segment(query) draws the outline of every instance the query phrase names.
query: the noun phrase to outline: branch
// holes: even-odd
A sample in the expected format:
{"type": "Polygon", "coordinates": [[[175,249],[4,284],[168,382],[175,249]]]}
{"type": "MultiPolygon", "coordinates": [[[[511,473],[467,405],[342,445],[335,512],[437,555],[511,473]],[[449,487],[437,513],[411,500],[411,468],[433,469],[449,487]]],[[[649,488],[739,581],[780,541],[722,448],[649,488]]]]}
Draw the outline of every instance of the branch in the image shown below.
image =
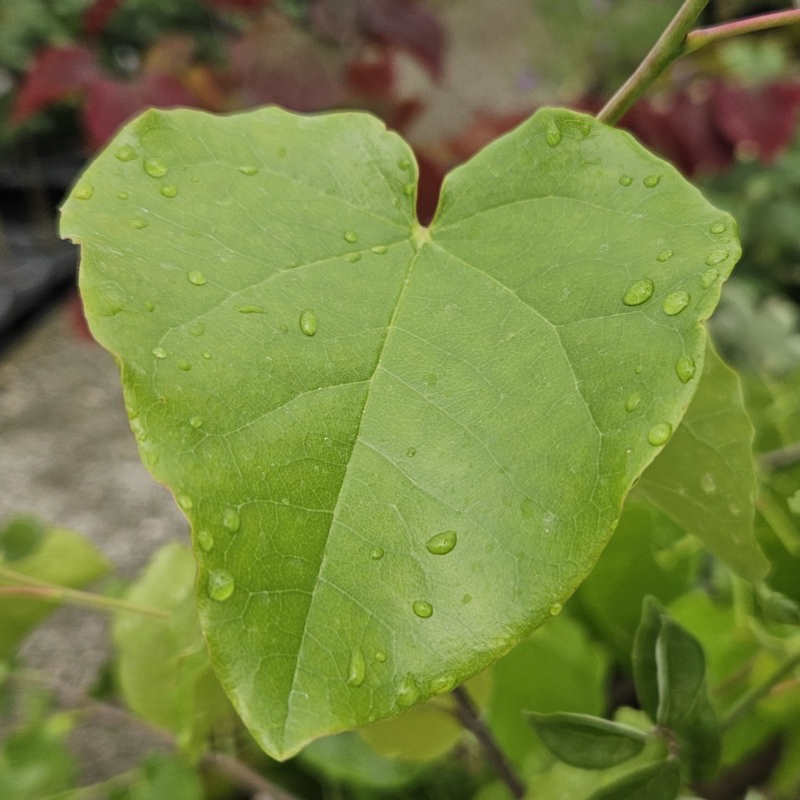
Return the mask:
{"type": "Polygon", "coordinates": [[[0,581],[7,581],[10,585],[0,585],[0,595],[22,596],[55,602],[63,602],[75,605],[109,611],[120,610],[162,619],[169,619],[169,613],[161,610],[137,605],[114,598],[69,588],[36,579],[23,573],[0,566],[0,581]]]}
{"type": "Polygon", "coordinates": [[[711,26],[699,28],[691,32],[687,35],[683,52],[688,54],[710,44],[744,34],[787,26],[800,23],[800,10],[787,10],[785,11],[773,12],[711,26]]]}
{"type": "Polygon", "coordinates": [[[525,797],[526,788],[496,741],[492,733],[480,717],[478,711],[469,695],[464,687],[457,687],[452,692],[456,705],[456,715],[462,725],[473,733],[482,747],[489,762],[498,775],[505,784],[514,798],[520,799],[525,797]]]}
{"type": "Polygon", "coordinates": [[[634,72],[609,100],[597,115],[597,119],[608,124],[615,124],[635,102],[643,94],[671,63],[683,53],[687,36],[709,0],[685,0],[682,5],[644,59],[634,72]]]}

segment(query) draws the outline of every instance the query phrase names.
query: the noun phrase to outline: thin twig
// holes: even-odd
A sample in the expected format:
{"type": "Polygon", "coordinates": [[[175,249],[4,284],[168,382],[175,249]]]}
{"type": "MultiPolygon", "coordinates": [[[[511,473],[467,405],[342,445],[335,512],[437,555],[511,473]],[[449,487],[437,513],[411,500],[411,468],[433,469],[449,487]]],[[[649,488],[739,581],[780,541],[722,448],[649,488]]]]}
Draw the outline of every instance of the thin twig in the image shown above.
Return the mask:
{"type": "Polygon", "coordinates": [[[47,601],[64,603],[108,611],[125,611],[161,619],[169,619],[168,612],[127,602],[116,598],[73,589],[50,583],[4,567],[0,567],[0,581],[6,581],[6,585],[0,586],[0,595],[8,595],[32,597],[47,601]]]}
{"type": "Polygon", "coordinates": [[[775,686],[781,682],[800,666],[800,652],[797,652],[786,659],[766,681],[747,692],[738,702],[734,704],[720,723],[722,730],[727,730],[740,719],[748,714],[757,703],[769,694],[775,686]]]}
{"type": "Polygon", "coordinates": [[[800,10],[786,10],[775,12],[767,13],[739,20],[732,21],[712,26],[698,28],[687,35],[683,53],[690,53],[710,44],[736,36],[800,23],[800,10]]]}
{"type": "Polygon", "coordinates": [[[791,466],[800,461],[800,443],[794,443],[785,447],[763,453],[759,457],[759,461],[762,467],[768,470],[782,469],[791,466]]]}
{"type": "Polygon", "coordinates": [[[457,687],[452,692],[456,705],[456,715],[462,725],[473,733],[480,744],[490,764],[507,787],[513,797],[519,799],[524,797],[526,793],[526,787],[517,774],[486,724],[480,717],[479,713],[467,691],[464,687],[457,687]]]}
{"type": "Polygon", "coordinates": [[[610,99],[596,116],[599,120],[608,124],[615,124],[635,102],[652,84],[674,60],[682,54],[687,36],[709,0],[686,0],[638,67],[610,99]]]}

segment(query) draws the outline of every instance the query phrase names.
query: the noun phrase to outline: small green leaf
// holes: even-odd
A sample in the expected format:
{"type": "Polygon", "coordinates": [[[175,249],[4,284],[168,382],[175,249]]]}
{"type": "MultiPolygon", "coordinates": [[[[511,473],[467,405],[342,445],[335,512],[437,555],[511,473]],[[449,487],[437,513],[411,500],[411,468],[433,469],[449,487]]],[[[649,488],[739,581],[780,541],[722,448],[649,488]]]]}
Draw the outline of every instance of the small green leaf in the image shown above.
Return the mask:
{"type": "Polygon", "coordinates": [[[680,769],[677,761],[669,760],[643,767],[626,775],[609,785],[592,794],[589,800],[674,800],[678,797],[681,782],[680,769]]]}
{"type": "Polygon", "coordinates": [[[144,571],[127,592],[126,599],[134,604],[170,611],[168,621],[120,611],[113,624],[113,637],[117,652],[117,666],[121,693],[130,709],[151,723],[174,733],[183,747],[191,753],[201,748],[212,727],[229,712],[229,707],[212,671],[198,622],[193,590],[195,567],[191,552],[179,543],[171,543],[158,550],[144,571]]]}
{"type": "Polygon", "coordinates": [[[646,596],[642,603],[641,620],[635,636],[632,657],[633,672],[637,695],[640,705],[653,721],[656,721],[659,707],[659,693],[658,672],[656,658],[656,645],[662,625],[662,618],[665,612],[658,600],[651,596],[646,596]]]}
{"type": "Polygon", "coordinates": [[[559,759],[574,766],[589,769],[603,769],[617,765],[637,755],[643,750],[648,737],[636,729],[594,716],[560,712],[552,714],[530,714],[529,717],[537,733],[550,751],[559,759]]]}
{"type": "Polygon", "coordinates": [[[800,625],[800,605],[792,599],[780,592],[771,589],[765,584],[758,584],[756,591],[756,597],[759,609],[762,615],[766,620],[783,624],[800,625]]]}
{"type": "Polygon", "coordinates": [[[757,480],[752,451],[754,432],[745,408],[739,376],[719,358],[709,341],[704,367],[697,391],[682,422],[661,454],[645,472],[635,490],[636,495],[645,498],[664,511],[683,529],[699,537],[709,549],[742,576],[754,581],[764,577],[770,565],[756,542],[753,526],[757,480]]]}
{"type": "Polygon", "coordinates": [[[23,515],[19,515],[8,520],[0,532],[0,558],[8,562],[16,561],[34,552],[41,544],[45,535],[45,527],[41,521],[34,517],[23,515]]]}
{"type": "Polygon", "coordinates": [[[714,208],[672,168],[623,133],[576,112],[545,108],[446,177],[436,218],[428,229],[414,218],[416,166],[409,146],[368,114],[301,116],[269,108],[219,118],[191,110],[149,111],[124,127],[87,170],[62,210],[62,233],[82,244],[80,285],[92,332],[120,363],[126,403],[144,462],[171,490],[192,524],[198,562],[198,606],[215,669],[253,735],[272,756],[286,759],[313,738],[396,714],[436,693],[441,681],[458,684],[504,654],[561,606],[592,568],[610,537],[629,488],[678,426],[697,383],[685,380],[687,359],[702,370],[706,321],[740,252],[734,221],[714,208]],[[452,532],[453,549],[432,554],[427,545],[436,536],[452,532]],[[714,259],[715,280],[704,278],[706,259],[714,259]]]}
{"type": "MultiPolygon", "coordinates": [[[[108,562],[90,541],[74,531],[58,528],[46,528],[43,536],[32,550],[8,564],[9,568],[36,579],[71,588],[82,587],[106,573],[109,567],[108,562]]],[[[30,598],[9,597],[0,599],[0,659],[7,659],[27,633],[43,620],[57,607],[59,603],[30,598]]],[[[22,537],[30,543],[29,532],[22,537]]],[[[0,565],[7,563],[0,558],[0,565]]]]}
{"type": "Polygon", "coordinates": [[[149,756],[144,763],[141,777],[131,788],[128,800],[198,800],[202,800],[205,796],[197,770],[190,764],[176,757],[158,754],[149,756]]]}

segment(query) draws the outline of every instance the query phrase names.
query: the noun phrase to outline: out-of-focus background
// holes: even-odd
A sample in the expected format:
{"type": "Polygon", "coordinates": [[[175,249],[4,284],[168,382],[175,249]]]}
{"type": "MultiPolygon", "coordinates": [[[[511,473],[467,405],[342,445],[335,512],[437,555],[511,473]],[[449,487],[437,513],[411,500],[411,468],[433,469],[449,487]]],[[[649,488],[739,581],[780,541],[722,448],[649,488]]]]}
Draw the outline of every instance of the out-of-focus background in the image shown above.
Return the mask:
{"type": "MultiPolygon", "coordinates": [[[[420,217],[430,219],[444,173],[545,103],[596,110],[637,64],[680,3],[674,0],[169,0],[0,0],[0,522],[20,512],[85,534],[113,567],[115,581],[131,581],[158,547],[171,540],[187,541],[186,523],[166,491],[153,482],[140,463],[122,404],[115,364],[89,337],[75,289],[76,251],[57,237],[57,207],[84,163],[108,141],[120,124],[146,107],[190,106],[223,113],[273,103],[302,112],[347,108],[368,109],[404,135],[414,147],[421,167],[420,217]]],[[[800,367],[797,303],[800,299],[800,62],[800,31],[795,28],[734,39],[679,61],[621,123],[654,150],[664,155],[740,221],[746,256],[727,290],[715,329],[719,346],[737,365],[775,383],[800,367]]],[[[108,630],[104,617],[65,607],[25,640],[17,657],[31,673],[47,675],[53,692],[90,693],[107,682],[108,630]]],[[[94,720],[69,734],[70,773],[86,784],[135,768],[159,740],[116,719],[94,720]]],[[[756,0],[712,0],[702,19],[707,24],[786,7],[787,3],[756,0]]],[[[9,734],[12,711],[0,731],[9,734]]]]}

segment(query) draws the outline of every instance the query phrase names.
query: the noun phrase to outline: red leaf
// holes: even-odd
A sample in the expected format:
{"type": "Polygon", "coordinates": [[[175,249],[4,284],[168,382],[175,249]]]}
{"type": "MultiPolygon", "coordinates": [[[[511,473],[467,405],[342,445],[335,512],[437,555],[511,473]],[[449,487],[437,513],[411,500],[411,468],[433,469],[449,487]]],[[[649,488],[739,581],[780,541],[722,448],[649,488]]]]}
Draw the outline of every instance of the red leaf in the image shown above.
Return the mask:
{"type": "Polygon", "coordinates": [[[121,4],[123,0],[96,0],[83,12],[83,27],[86,33],[90,36],[95,36],[101,34],[105,29],[110,19],[113,14],[121,4]]]}
{"type": "Polygon", "coordinates": [[[104,145],[121,124],[143,109],[154,106],[165,108],[197,105],[196,99],[175,76],[161,74],[146,74],[134,81],[126,82],[97,77],[88,87],[84,109],[84,122],[90,147],[96,149],[104,145]]]}
{"type": "Polygon", "coordinates": [[[88,84],[100,73],[93,53],[86,48],[77,46],[47,47],[39,53],[28,71],[16,96],[12,116],[12,122],[21,123],[36,113],[49,106],[64,101],[85,90],[88,84]]]}
{"type": "Polygon", "coordinates": [[[716,122],[723,135],[737,148],[746,148],[766,162],[770,162],[794,140],[800,106],[800,82],[772,83],[756,89],[720,84],[713,96],[713,102],[716,122]]]}
{"type": "Polygon", "coordinates": [[[394,65],[390,53],[383,52],[370,59],[366,58],[357,61],[353,61],[348,64],[346,70],[346,77],[349,87],[358,94],[376,95],[380,96],[389,94],[393,87],[395,75],[394,65]]]}
{"type": "Polygon", "coordinates": [[[384,43],[397,46],[414,53],[436,78],[441,75],[444,55],[445,33],[437,18],[421,4],[412,0],[361,0],[359,20],[362,29],[366,35],[384,43]]]}

